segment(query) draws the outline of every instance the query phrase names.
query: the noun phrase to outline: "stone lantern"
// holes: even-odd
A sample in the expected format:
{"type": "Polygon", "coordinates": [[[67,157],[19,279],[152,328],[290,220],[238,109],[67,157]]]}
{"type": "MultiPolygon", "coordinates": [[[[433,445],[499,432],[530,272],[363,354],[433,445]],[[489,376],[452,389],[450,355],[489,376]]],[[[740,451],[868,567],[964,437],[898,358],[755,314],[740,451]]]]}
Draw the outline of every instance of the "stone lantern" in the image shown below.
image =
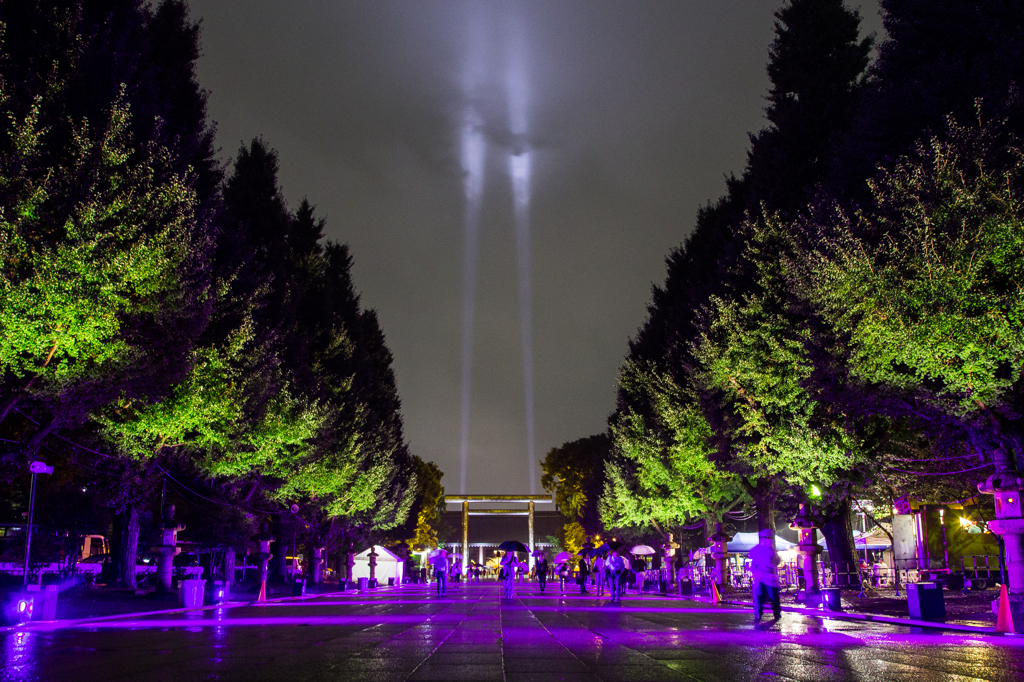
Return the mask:
{"type": "Polygon", "coordinates": [[[1024,489],[1024,473],[1019,471],[1013,455],[1002,449],[996,449],[993,454],[996,470],[985,482],[978,485],[979,492],[994,495],[996,519],[988,523],[988,529],[1003,539],[1006,561],[1005,565],[1010,607],[1015,632],[1024,632],[1024,515],[1021,494],[1024,489]]]}
{"type": "Polygon", "coordinates": [[[670,564],[670,559],[676,555],[676,551],[681,547],[678,543],[674,542],[674,538],[672,533],[668,533],[666,536],[666,542],[661,545],[666,566],[670,564]]]}
{"type": "Polygon", "coordinates": [[[370,552],[368,556],[369,564],[369,578],[371,585],[375,584],[375,570],[377,563],[377,558],[378,556],[375,550],[376,545],[371,545],[370,552]]]}
{"type": "Polygon", "coordinates": [[[345,552],[345,557],[346,575],[345,579],[347,584],[353,584],[353,572],[355,563],[353,549],[353,543],[350,542],[345,552]]]}
{"type": "Polygon", "coordinates": [[[270,550],[270,543],[276,541],[276,538],[271,535],[270,523],[265,521],[262,525],[258,541],[259,543],[259,551],[257,554],[259,561],[259,570],[258,581],[262,586],[267,579],[269,561],[274,557],[270,550]]]}
{"type": "Polygon", "coordinates": [[[322,581],[324,558],[325,551],[323,547],[315,547],[312,551],[311,576],[313,584],[320,584],[322,581]]]}
{"type": "Polygon", "coordinates": [[[165,504],[162,508],[162,519],[159,527],[160,537],[160,544],[150,548],[153,553],[157,555],[157,576],[156,589],[159,594],[170,593],[173,571],[173,557],[179,554],[181,550],[177,545],[177,533],[185,529],[185,525],[178,525],[174,520],[175,504],[165,504]]]}
{"type": "Polygon", "coordinates": [[[730,585],[729,576],[729,567],[728,560],[729,556],[727,544],[733,538],[722,530],[722,523],[716,523],[715,532],[707,539],[711,544],[711,556],[716,562],[716,582],[720,588],[725,588],[730,585]]]}
{"type": "Polygon", "coordinates": [[[798,513],[789,527],[799,534],[797,551],[799,558],[799,563],[805,582],[805,589],[798,591],[797,600],[814,603],[820,600],[820,586],[818,577],[816,556],[824,551],[817,542],[816,526],[810,515],[806,503],[801,503],[798,513]]]}

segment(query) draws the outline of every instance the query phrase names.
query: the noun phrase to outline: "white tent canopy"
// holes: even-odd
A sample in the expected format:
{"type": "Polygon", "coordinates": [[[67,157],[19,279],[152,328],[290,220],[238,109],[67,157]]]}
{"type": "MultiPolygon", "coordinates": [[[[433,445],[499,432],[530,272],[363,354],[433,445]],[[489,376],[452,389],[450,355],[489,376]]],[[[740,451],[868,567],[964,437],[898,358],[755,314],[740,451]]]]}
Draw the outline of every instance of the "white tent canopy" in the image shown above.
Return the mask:
{"type": "MultiPolygon", "coordinates": [[[[375,545],[374,548],[377,555],[375,577],[379,584],[387,584],[388,578],[395,578],[395,585],[401,585],[405,567],[402,559],[391,551],[380,545],[375,545]]],[[[366,578],[370,577],[369,560],[370,548],[354,556],[353,579],[366,578]]]]}
{"type": "MultiPolygon", "coordinates": [[[[747,553],[755,546],[759,543],[758,533],[753,532],[749,533],[736,533],[727,546],[729,552],[747,553]]],[[[775,537],[775,546],[778,551],[783,551],[796,545],[777,535],[775,537]]]]}

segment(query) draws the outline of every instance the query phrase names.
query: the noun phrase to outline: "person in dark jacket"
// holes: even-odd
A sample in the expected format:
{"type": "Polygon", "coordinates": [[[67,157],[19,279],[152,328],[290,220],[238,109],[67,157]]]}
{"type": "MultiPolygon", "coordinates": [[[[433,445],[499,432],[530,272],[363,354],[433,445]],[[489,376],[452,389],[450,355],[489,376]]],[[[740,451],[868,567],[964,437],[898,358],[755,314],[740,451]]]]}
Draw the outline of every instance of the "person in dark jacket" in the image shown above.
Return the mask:
{"type": "Polygon", "coordinates": [[[585,557],[580,557],[578,564],[578,580],[582,594],[589,594],[586,588],[587,582],[590,572],[587,562],[585,557]]]}
{"type": "Polygon", "coordinates": [[[540,593],[543,594],[546,586],[548,571],[548,563],[546,558],[543,554],[537,557],[535,565],[535,569],[539,585],[540,593]]]}

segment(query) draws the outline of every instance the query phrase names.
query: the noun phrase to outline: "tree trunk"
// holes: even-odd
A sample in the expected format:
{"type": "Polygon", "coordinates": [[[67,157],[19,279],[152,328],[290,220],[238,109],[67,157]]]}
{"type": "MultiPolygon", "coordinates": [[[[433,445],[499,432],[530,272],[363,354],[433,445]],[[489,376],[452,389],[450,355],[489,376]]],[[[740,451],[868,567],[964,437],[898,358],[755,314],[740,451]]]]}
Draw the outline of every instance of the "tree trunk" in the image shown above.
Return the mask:
{"type": "Polygon", "coordinates": [[[278,521],[274,521],[274,534],[277,539],[274,555],[274,564],[271,572],[274,579],[278,582],[284,583],[287,582],[287,562],[286,557],[289,553],[286,540],[284,536],[285,530],[284,525],[278,521]]]}
{"type": "Polygon", "coordinates": [[[770,489],[769,492],[760,494],[755,501],[755,509],[757,517],[758,529],[761,530],[770,529],[773,534],[773,541],[774,543],[775,523],[775,510],[774,506],[775,496],[770,489]]]}
{"type": "Polygon", "coordinates": [[[759,530],[770,529],[774,533],[775,529],[774,506],[776,492],[774,479],[768,478],[760,478],[755,485],[743,478],[741,484],[753,500],[759,530]]]}
{"type": "Polygon", "coordinates": [[[137,510],[133,504],[129,504],[123,512],[114,516],[113,558],[115,582],[118,586],[128,589],[137,589],[136,576],[136,567],[139,533],[139,526],[137,510]]]}
{"type": "Polygon", "coordinates": [[[826,540],[830,561],[836,569],[836,584],[841,587],[859,586],[859,563],[856,553],[852,531],[851,516],[851,502],[847,499],[833,508],[828,512],[822,511],[822,521],[820,529],[826,540]]]}
{"type": "Polygon", "coordinates": [[[236,556],[236,551],[234,547],[228,547],[225,549],[224,564],[224,582],[226,587],[229,587],[234,584],[236,556]]]}
{"type": "Polygon", "coordinates": [[[14,394],[3,397],[0,401],[0,422],[2,422],[16,406],[21,398],[21,393],[15,392],[14,394]]]}

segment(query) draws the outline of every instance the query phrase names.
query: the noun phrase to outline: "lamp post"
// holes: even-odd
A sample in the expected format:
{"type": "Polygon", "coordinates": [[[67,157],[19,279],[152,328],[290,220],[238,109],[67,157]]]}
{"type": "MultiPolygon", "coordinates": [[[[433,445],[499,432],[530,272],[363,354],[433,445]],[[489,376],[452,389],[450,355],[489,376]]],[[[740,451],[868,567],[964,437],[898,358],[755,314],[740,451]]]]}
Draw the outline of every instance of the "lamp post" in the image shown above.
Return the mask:
{"type": "Polygon", "coordinates": [[[30,491],[30,504],[28,516],[28,525],[26,531],[26,542],[23,577],[23,588],[27,588],[28,581],[33,520],[35,491],[37,474],[52,475],[53,467],[39,461],[30,462],[29,468],[32,475],[30,491]]]}

